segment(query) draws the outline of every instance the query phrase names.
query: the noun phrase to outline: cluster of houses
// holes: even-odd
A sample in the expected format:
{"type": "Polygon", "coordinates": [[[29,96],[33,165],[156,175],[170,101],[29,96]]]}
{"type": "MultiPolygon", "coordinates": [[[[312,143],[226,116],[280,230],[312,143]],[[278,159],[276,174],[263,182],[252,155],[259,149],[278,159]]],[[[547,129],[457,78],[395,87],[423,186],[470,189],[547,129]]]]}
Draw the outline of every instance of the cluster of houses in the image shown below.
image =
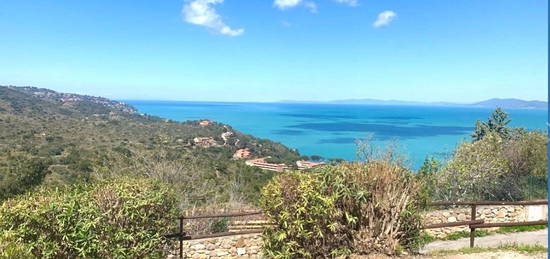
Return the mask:
{"type": "Polygon", "coordinates": [[[122,102],[117,101],[113,101],[102,97],[98,97],[92,96],[75,94],[67,93],[60,93],[52,90],[40,88],[32,87],[22,87],[8,86],[9,88],[30,93],[39,98],[51,99],[63,102],[64,103],[72,103],[76,102],[85,101],[91,102],[103,105],[110,108],[120,111],[130,113],[135,113],[138,111],[136,109],[122,102]]]}
{"type": "MultiPolygon", "coordinates": [[[[258,167],[262,169],[274,171],[279,172],[283,172],[287,170],[292,169],[292,167],[286,164],[282,163],[271,163],[266,161],[267,156],[266,158],[257,158],[246,160],[245,163],[250,166],[258,167]]],[[[197,137],[193,139],[193,144],[197,146],[205,147],[209,147],[218,146],[217,142],[211,137],[197,137]]],[[[325,162],[316,162],[301,160],[296,161],[296,168],[299,170],[303,170],[312,168],[322,166],[326,164],[325,162]]],[[[247,148],[239,149],[233,154],[233,159],[248,159],[252,154],[251,150],[247,148]]],[[[233,133],[230,131],[226,131],[221,136],[225,143],[227,145],[227,140],[233,133]]],[[[199,125],[204,127],[208,126],[213,123],[207,120],[199,121],[199,125]]]]}

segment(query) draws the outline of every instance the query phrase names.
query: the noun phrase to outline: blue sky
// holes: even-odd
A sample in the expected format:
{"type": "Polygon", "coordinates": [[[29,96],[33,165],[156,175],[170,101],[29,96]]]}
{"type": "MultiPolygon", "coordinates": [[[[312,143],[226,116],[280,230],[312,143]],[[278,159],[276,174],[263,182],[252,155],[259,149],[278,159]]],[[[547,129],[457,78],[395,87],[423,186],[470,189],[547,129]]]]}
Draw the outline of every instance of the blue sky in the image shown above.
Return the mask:
{"type": "Polygon", "coordinates": [[[253,0],[183,0],[51,1],[1,0],[0,5],[0,31],[4,37],[0,42],[0,85],[30,85],[68,92],[82,93],[124,99],[237,101],[320,100],[367,98],[432,101],[470,102],[495,97],[547,100],[548,64],[548,2],[539,0],[414,0],[253,0]]]}

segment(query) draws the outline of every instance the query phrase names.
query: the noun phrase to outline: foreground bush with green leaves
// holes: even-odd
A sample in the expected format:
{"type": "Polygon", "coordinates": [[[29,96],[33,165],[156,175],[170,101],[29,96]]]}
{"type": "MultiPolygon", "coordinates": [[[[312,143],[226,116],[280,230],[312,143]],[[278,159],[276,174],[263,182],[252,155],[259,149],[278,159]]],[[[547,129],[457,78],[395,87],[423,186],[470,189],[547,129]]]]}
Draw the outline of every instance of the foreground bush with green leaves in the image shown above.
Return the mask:
{"type": "Polygon", "coordinates": [[[431,188],[427,191],[434,200],[521,200],[546,199],[547,195],[547,169],[548,159],[547,155],[548,139],[546,132],[530,131],[520,128],[510,128],[506,126],[510,121],[501,109],[496,109],[486,122],[478,122],[472,137],[472,141],[460,143],[449,161],[442,163],[432,158],[427,159],[417,175],[431,188]]]}
{"type": "Polygon", "coordinates": [[[367,163],[345,163],[334,166],[327,166],[309,173],[299,172],[291,172],[280,175],[265,187],[262,192],[261,204],[269,220],[274,223],[274,227],[266,229],[264,233],[264,252],[269,258],[325,258],[354,253],[359,254],[384,253],[392,255],[404,250],[416,250],[421,242],[420,234],[421,226],[420,211],[426,203],[419,184],[408,170],[394,163],[383,161],[372,161],[367,163]]]}
{"type": "Polygon", "coordinates": [[[36,258],[124,258],[163,257],[163,236],[171,222],[169,218],[175,216],[176,200],[172,191],[158,181],[139,178],[118,178],[94,184],[73,186],[63,190],[41,190],[4,201],[0,208],[0,257],[27,257],[32,254],[36,258]]]}

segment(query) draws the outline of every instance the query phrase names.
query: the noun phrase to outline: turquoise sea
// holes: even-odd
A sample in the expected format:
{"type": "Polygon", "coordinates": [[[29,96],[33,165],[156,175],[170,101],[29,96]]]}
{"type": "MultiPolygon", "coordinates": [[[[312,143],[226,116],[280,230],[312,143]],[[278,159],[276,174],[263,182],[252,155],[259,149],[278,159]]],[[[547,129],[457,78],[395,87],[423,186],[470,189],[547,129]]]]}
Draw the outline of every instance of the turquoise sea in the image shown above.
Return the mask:
{"type": "MultiPolygon", "coordinates": [[[[187,102],[173,101],[124,101],[137,108],[140,112],[179,121],[207,119],[225,123],[242,132],[262,138],[267,138],[284,144],[289,147],[297,149],[304,155],[320,155],[326,158],[341,158],[349,160],[355,159],[356,140],[372,135],[372,140],[375,145],[383,145],[389,141],[397,140],[401,152],[407,156],[411,167],[417,169],[426,157],[430,155],[443,160],[461,141],[468,141],[476,120],[486,120],[493,110],[488,108],[452,107],[351,105],[320,104],[258,103],[187,102]]],[[[511,119],[511,126],[532,129],[546,130],[548,114],[548,110],[505,109],[511,119]]]]}

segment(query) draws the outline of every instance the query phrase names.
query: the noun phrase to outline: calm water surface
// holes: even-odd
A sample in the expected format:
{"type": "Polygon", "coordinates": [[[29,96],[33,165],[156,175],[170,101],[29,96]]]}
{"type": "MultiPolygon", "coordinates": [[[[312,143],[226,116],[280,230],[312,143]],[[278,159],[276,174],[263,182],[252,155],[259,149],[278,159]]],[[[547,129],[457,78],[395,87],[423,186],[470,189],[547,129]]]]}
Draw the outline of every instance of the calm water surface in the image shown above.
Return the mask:
{"type": "MultiPolygon", "coordinates": [[[[400,151],[409,157],[411,167],[419,168],[426,156],[431,155],[441,159],[455,148],[458,143],[468,140],[476,120],[486,120],[493,109],[479,108],[445,107],[351,105],[313,104],[263,103],[180,102],[168,101],[124,101],[136,107],[140,112],[179,121],[205,119],[212,120],[228,124],[242,132],[262,138],[266,138],[283,143],[289,147],[298,149],[301,154],[308,155],[316,154],[328,158],[342,158],[350,160],[355,159],[355,141],[371,135],[376,145],[382,145],[396,139],[400,146],[400,151]]],[[[547,110],[533,110],[507,109],[513,127],[546,130],[547,110]]]]}

